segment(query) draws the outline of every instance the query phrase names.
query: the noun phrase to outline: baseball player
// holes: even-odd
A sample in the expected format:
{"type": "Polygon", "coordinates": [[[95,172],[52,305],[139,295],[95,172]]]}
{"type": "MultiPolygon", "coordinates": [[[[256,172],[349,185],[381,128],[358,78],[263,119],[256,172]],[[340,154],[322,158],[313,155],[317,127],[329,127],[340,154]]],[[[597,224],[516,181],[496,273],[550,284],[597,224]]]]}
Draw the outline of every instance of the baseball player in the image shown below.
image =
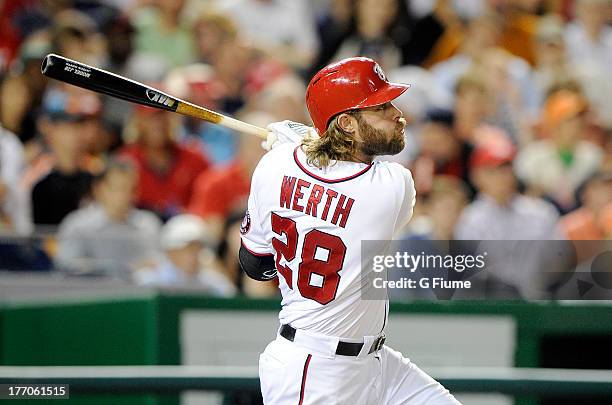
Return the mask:
{"type": "Polygon", "coordinates": [[[389,83],[379,65],[371,59],[358,57],[346,59],[325,67],[314,76],[307,89],[306,103],[316,131],[301,124],[287,121],[271,124],[268,128],[271,132],[264,147],[271,149],[261,160],[253,175],[247,211],[241,228],[242,244],[239,257],[242,268],[251,277],[258,280],[268,280],[278,275],[282,299],[278,337],[260,355],[259,371],[264,402],[269,405],[302,405],[459,404],[449,392],[398,352],[384,345],[388,311],[388,300],[363,300],[361,294],[361,240],[387,240],[411,218],[415,197],[415,190],[410,172],[398,164],[373,160],[376,155],[398,154],[404,147],[404,121],[401,113],[391,102],[408,89],[409,85],[389,83]]]}

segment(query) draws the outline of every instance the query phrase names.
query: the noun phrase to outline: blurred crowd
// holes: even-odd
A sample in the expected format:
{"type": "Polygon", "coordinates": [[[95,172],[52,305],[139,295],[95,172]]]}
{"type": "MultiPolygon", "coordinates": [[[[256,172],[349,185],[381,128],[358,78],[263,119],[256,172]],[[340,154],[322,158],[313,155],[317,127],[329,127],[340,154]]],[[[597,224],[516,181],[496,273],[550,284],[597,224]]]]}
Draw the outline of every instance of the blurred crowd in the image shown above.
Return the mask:
{"type": "Polygon", "coordinates": [[[75,275],[114,276],[135,284],[173,286],[198,285],[215,295],[271,296],[278,293],[275,284],[252,282],[241,274],[237,261],[240,228],[253,171],[263,153],[258,139],[208,123],[106,97],[45,78],[40,72],[42,57],[51,52],[130,77],[187,100],[259,126],[286,119],[310,124],[304,101],[306,85],[315,72],[329,62],[360,54],[377,60],[391,79],[413,85],[396,103],[408,121],[406,149],[391,158],[412,170],[418,195],[413,219],[401,237],[408,240],[601,240],[612,237],[612,0],[0,0],[0,268],[64,271],[75,275]]]}

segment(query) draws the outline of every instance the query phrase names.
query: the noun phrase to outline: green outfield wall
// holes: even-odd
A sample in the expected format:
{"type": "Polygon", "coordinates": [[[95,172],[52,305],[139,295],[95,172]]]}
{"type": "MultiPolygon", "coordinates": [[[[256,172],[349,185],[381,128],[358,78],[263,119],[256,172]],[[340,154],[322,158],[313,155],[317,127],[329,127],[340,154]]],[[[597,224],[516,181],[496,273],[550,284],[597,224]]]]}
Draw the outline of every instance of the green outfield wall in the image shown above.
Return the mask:
{"type": "MultiPolygon", "coordinates": [[[[181,358],[181,314],[187,311],[200,311],[205,317],[206,311],[227,312],[228,317],[247,316],[253,312],[275,314],[279,308],[279,300],[215,299],[196,295],[155,294],[145,297],[115,297],[68,301],[60,298],[41,302],[0,304],[0,365],[30,366],[51,365],[177,365],[185,362],[181,358]]],[[[564,342],[578,342],[577,347],[567,347],[566,353],[570,362],[575,357],[589,356],[589,341],[612,347],[612,303],[444,302],[416,302],[391,305],[391,313],[397,317],[423,315],[444,318],[460,316],[464,319],[490,317],[510,317],[515,323],[514,365],[520,367],[534,367],[551,366],[542,362],[551,357],[542,350],[564,342]]],[[[112,398],[99,396],[73,394],[71,404],[99,404],[104,403],[123,404],[162,405],[178,403],[177,396],[138,396],[120,395],[112,398]]],[[[610,354],[603,354],[595,361],[601,361],[604,368],[610,354]]],[[[534,403],[533,398],[523,398],[518,400],[521,404],[534,403]]],[[[560,359],[559,367],[564,366],[560,359]]]]}

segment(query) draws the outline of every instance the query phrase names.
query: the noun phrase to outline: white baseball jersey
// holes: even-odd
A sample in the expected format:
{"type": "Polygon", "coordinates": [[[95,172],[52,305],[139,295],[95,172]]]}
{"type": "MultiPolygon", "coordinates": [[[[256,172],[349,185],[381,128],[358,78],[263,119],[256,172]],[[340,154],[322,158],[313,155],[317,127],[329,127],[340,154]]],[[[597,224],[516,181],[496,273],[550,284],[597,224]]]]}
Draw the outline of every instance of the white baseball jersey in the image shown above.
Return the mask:
{"type": "Polygon", "coordinates": [[[415,199],[415,191],[411,173],[399,164],[376,161],[372,164],[338,161],[323,169],[308,165],[305,154],[298,144],[288,143],[276,147],[262,158],[253,174],[247,214],[241,230],[243,245],[254,254],[274,254],[282,298],[282,308],[279,315],[281,324],[289,324],[298,329],[349,339],[355,339],[379,334],[385,327],[389,303],[385,300],[363,300],[361,296],[361,240],[390,240],[396,231],[410,219],[415,199]]]}

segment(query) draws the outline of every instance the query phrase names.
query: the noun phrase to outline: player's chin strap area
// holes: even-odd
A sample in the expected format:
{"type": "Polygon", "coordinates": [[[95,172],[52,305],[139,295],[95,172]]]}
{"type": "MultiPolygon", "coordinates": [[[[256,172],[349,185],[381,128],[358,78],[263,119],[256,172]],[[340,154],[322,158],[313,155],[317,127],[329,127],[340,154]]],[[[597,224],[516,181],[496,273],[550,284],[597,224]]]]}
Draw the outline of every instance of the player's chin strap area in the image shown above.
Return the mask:
{"type": "MultiPolygon", "coordinates": [[[[339,341],[335,352],[337,355],[350,356],[358,356],[363,349],[364,343],[358,343],[339,341]]],[[[297,330],[289,325],[281,325],[279,333],[282,337],[292,342],[294,341],[297,330]]],[[[384,344],[386,337],[384,334],[375,339],[370,348],[368,354],[375,352],[380,350],[384,344]]]]}

